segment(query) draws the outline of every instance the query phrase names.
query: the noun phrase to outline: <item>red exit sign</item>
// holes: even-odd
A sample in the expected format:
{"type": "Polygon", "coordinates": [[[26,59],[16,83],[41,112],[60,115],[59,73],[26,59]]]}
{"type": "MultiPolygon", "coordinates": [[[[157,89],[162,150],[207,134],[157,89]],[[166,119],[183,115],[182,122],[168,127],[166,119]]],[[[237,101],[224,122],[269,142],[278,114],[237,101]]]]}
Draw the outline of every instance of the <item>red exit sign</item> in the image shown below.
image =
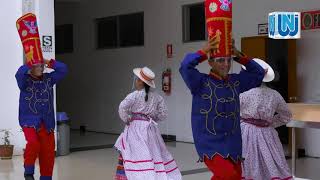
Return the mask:
{"type": "Polygon", "coordinates": [[[316,10],[318,11],[311,11],[305,12],[301,12],[301,26],[302,30],[316,29],[320,29],[320,10],[316,10]]]}

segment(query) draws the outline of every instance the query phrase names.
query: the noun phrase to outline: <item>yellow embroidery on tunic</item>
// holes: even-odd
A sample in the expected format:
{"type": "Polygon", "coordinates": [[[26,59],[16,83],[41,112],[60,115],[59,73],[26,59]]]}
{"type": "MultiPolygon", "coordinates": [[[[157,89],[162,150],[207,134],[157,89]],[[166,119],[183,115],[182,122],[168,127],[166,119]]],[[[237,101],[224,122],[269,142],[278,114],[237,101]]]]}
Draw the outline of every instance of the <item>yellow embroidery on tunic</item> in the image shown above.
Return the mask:
{"type": "Polygon", "coordinates": [[[201,114],[205,115],[206,123],[206,128],[208,132],[214,135],[217,135],[215,127],[215,120],[218,118],[226,118],[230,117],[232,118],[234,122],[232,132],[236,128],[237,124],[236,118],[240,111],[239,107],[236,105],[239,94],[236,89],[236,87],[240,85],[240,81],[237,81],[232,84],[229,83],[231,82],[216,84],[214,83],[208,79],[207,83],[206,81],[203,87],[207,87],[209,89],[209,93],[207,94],[202,94],[201,97],[202,99],[207,100],[209,101],[210,105],[209,109],[200,109],[200,114],[201,114]],[[235,105],[235,111],[228,113],[219,111],[218,108],[218,103],[232,103],[232,101],[235,105]],[[221,97],[219,98],[215,92],[219,89],[224,89],[222,88],[227,88],[231,90],[232,94],[232,96],[228,97],[221,97]],[[213,127],[209,127],[209,123],[210,119],[209,118],[209,114],[214,110],[215,112],[215,117],[210,121],[213,121],[212,126],[213,127]]]}

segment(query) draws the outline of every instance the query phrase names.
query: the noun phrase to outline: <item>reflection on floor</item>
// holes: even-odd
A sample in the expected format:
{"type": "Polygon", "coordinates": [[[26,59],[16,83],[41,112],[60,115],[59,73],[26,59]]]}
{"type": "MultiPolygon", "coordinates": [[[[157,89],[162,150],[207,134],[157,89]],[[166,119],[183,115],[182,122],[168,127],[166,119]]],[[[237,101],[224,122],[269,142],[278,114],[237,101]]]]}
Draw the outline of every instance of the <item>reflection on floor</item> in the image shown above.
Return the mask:
{"type": "MultiPolygon", "coordinates": [[[[112,180],[115,170],[118,154],[113,148],[109,148],[107,149],[103,149],[88,151],[74,152],[67,156],[57,157],[54,172],[54,176],[53,180],[112,180]]],[[[206,170],[204,164],[195,162],[199,159],[198,158],[193,144],[181,143],[168,143],[168,148],[176,160],[182,173],[184,174],[183,179],[186,180],[209,180],[212,174],[206,170]]],[[[0,159],[0,180],[23,180],[23,167],[22,169],[23,160],[23,156],[16,156],[13,160],[5,161],[0,159]]],[[[312,158],[303,158],[297,160],[297,177],[305,178],[315,180],[320,180],[320,173],[319,169],[320,159],[312,158]]],[[[39,177],[38,171],[35,177],[39,177]]],[[[287,163],[291,163],[289,159],[287,163]]]]}
{"type": "Polygon", "coordinates": [[[78,130],[71,130],[70,135],[70,147],[72,152],[77,151],[90,150],[95,149],[112,148],[115,142],[119,135],[115,135],[103,133],[91,132],[80,133],[80,131],[78,130]]]}

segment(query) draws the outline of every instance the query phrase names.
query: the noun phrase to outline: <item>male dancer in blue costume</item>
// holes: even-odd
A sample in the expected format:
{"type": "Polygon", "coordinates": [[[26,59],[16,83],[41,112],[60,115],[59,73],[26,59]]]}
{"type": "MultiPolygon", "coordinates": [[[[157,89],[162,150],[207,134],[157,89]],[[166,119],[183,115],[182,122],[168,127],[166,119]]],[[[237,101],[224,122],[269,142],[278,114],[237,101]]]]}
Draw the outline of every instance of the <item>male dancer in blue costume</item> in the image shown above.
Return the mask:
{"type": "Polygon", "coordinates": [[[208,59],[208,54],[217,50],[218,45],[220,38],[212,37],[203,49],[195,53],[187,54],[181,64],[180,71],[181,75],[187,86],[190,90],[192,95],[192,115],[191,115],[193,135],[196,148],[201,161],[204,161],[207,166],[214,174],[211,180],[241,180],[242,145],[240,123],[240,113],[239,94],[252,88],[260,86],[265,73],[263,68],[254,61],[247,57],[237,50],[233,49],[235,57],[228,57],[209,59],[209,63],[211,70],[209,74],[200,73],[196,68],[198,64],[208,59]],[[231,61],[232,59],[246,67],[247,71],[241,71],[240,74],[228,74],[231,67],[231,61]]]}

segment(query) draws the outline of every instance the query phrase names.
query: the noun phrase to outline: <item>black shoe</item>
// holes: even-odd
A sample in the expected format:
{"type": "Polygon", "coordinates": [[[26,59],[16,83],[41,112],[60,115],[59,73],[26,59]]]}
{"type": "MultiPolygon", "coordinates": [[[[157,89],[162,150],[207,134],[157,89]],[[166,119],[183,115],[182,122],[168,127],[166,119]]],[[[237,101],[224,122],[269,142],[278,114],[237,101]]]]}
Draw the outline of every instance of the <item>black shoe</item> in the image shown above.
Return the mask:
{"type": "Polygon", "coordinates": [[[25,180],[35,180],[33,175],[26,175],[25,173],[24,178],[25,176],[25,180]]]}

